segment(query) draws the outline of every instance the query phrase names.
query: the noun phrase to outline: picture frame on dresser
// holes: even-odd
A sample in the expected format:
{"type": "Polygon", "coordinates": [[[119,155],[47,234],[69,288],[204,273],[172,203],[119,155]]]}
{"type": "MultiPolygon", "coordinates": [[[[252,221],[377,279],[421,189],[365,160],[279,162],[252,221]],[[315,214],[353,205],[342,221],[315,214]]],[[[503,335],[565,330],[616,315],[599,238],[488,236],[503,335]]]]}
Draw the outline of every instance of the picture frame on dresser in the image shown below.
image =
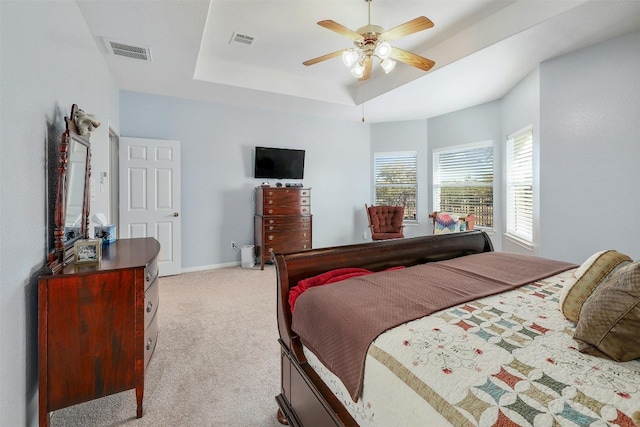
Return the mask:
{"type": "Polygon", "coordinates": [[[81,240],[77,240],[74,244],[74,262],[77,264],[98,263],[100,262],[102,241],[99,239],[83,239],[81,240]]]}

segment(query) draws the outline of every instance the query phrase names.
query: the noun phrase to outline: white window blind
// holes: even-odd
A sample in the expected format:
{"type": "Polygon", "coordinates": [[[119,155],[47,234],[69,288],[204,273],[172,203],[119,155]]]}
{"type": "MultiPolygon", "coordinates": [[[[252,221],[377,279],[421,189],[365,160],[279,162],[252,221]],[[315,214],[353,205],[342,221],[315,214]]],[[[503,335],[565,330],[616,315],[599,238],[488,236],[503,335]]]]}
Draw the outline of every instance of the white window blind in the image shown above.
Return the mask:
{"type": "Polygon", "coordinates": [[[417,152],[412,151],[410,152],[382,152],[374,154],[374,171],[375,205],[381,205],[404,206],[404,219],[416,220],[417,166],[417,152]]]}
{"type": "Polygon", "coordinates": [[[533,140],[531,128],[527,128],[512,135],[507,138],[507,226],[506,233],[529,243],[533,243],[533,140]]]}
{"type": "Polygon", "coordinates": [[[493,227],[493,197],[494,163],[493,144],[491,140],[477,143],[437,150],[433,151],[433,194],[434,210],[464,215],[473,213],[476,217],[476,226],[493,227]]]}

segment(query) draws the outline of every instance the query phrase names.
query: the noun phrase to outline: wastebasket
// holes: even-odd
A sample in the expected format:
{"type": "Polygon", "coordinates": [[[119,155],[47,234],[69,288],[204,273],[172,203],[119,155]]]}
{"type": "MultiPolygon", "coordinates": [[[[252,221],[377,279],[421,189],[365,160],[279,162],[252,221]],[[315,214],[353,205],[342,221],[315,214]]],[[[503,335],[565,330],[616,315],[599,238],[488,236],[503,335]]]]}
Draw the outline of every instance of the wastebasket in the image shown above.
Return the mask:
{"type": "Polygon", "coordinates": [[[243,268],[253,268],[255,264],[254,249],[254,245],[245,245],[241,247],[241,264],[243,268]]]}

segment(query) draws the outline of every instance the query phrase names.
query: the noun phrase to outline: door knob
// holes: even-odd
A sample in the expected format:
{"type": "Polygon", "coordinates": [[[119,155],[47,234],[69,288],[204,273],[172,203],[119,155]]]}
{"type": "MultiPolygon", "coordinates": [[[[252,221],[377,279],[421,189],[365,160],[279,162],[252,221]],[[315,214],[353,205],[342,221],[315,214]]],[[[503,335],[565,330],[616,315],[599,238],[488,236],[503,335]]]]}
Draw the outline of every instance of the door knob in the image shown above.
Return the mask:
{"type": "Polygon", "coordinates": [[[178,217],[179,215],[179,213],[175,212],[174,212],[172,216],[174,217],[178,217]]]}

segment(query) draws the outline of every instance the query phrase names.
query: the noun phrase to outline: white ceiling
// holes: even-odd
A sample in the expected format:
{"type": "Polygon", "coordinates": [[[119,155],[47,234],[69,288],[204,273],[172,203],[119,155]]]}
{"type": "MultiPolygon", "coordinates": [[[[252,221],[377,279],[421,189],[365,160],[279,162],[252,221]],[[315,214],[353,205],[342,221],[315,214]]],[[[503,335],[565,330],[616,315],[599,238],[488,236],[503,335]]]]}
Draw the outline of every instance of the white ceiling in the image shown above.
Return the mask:
{"type": "Polygon", "coordinates": [[[368,81],[361,82],[351,76],[339,57],[306,67],[303,61],[352,46],[351,40],[317,25],[317,21],[330,19],[354,30],[367,24],[369,4],[364,0],[223,1],[209,0],[77,0],[80,10],[119,87],[126,90],[357,121],[364,115],[367,123],[427,118],[498,99],[543,61],[617,36],[640,30],[640,0],[634,0],[372,0],[371,5],[371,23],[389,29],[422,15],[434,21],[434,27],[394,41],[392,45],[432,59],[437,63],[429,73],[401,63],[388,75],[376,68],[368,81]],[[133,45],[145,46],[151,49],[152,62],[114,56],[107,51],[103,37],[133,45]],[[231,41],[234,33],[254,37],[251,45],[231,41]]]}

